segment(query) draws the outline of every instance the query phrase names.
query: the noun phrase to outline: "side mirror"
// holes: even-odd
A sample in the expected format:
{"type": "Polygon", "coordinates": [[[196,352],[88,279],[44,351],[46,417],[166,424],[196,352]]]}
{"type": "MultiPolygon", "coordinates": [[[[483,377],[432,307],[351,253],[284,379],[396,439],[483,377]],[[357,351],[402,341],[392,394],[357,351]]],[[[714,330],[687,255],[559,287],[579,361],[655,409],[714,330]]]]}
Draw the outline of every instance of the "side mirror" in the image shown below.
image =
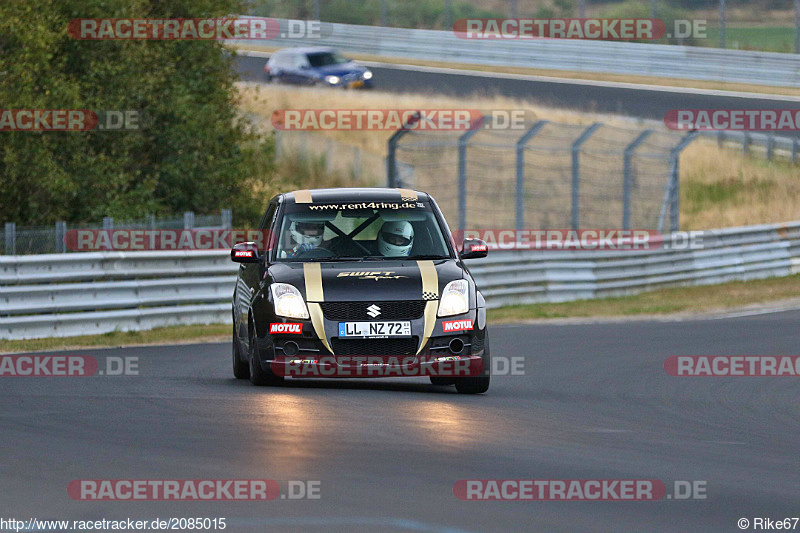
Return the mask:
{"type": "Polygon", "coordinates": [[[261,259],[259,255],[258,248],[255,242],[236,243],[231,251],[231,260],[240,263],[258,263],[261,259]]]}
{"type": "Polygon", "coordinates": [[[488,246],[483,240],[477,239],[464,239],[462,249],[460,256],[461,259],[472,259],[485,258],[488,254],[488,246]]]}

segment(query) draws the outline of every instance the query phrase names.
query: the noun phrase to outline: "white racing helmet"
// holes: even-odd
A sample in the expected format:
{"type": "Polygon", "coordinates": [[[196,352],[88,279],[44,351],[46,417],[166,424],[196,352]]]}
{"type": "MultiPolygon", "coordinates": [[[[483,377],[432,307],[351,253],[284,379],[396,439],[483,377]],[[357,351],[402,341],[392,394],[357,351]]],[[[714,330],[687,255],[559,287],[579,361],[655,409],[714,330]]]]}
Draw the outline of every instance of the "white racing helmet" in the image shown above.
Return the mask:
{"type": "Polygon", "coordinates": [[[380,253],[384,256],[392,257],[409,255],[413,244],[414,232],[412,225],[406,221],[391,221],[383,224],[378,235],[378,248],[380,253]]]}
{"type": "Polygon", "coordinates": [[[290,231],[292,238],[296,244],[301,245],[306,244],[310,244],[316,247],[322,243],[325,226],[323,222],[311,222],[293,221],[290,226],[290,231]]]}

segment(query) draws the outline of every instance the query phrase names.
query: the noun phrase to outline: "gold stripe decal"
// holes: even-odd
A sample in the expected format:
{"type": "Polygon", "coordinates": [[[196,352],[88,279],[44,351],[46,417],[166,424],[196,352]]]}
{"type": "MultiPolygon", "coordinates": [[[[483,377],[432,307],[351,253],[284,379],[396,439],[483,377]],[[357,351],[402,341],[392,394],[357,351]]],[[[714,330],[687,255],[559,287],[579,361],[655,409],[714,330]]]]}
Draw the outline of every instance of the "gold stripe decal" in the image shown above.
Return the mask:
{"type": "MultiPolygon", "coordinates": [[[[421,274],[423,294],[430,293],[435,294],[438,299],[438,274],[432,261],[428,260],[417,261],[419,270],[421,274]]],[[[438,300],[427,300],[424,312],[424,329],[423,336],[417,351],[417,355],[421,352],[431,335],[435,326],[438,307],[438,300]]]]}
{"type": "Polygon", "coordinates": [[[309,190],[299,190],[293,192],[295,203],[312,203],[312,198],[311,194],[309,190]]]}
{"type": "Polygon", "coordinates": [[[307,302],[320,302],[324,301],[321,271],[321,263],[303,263],[306,294],[306,298],[307,302]]]}
{"type": "Polygon", "coordinates": [[[333,353],[326,336],[322,310],[318,302],[324,301],[324,297],[321,272],[321,264],[317,263],[303,263],[307,306],[314,330],[318,338],[329,351],[333,353]]]}
{"type": "Polygon", "coordinates": [[[418,196],[416,192],[410,189],[405,189],[399,188],[398,190],[400,193],[402,201],[414,201],[418,200],[418,196]]]}
{"type": "Polygon", "coordinates": [[[323,314],[319,303],[309,302],[307,304],[313,327],[319,339],[332,355],[333,351],[328,342],[325,334],[323,314]]]}

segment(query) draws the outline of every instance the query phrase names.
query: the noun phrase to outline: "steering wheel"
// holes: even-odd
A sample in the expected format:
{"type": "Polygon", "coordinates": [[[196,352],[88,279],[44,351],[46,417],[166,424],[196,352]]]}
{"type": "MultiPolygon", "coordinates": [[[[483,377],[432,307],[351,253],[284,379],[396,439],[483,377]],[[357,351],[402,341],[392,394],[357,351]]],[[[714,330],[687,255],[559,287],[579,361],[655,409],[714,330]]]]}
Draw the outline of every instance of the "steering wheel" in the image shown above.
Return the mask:
{"type": "Polygon", "coordinates": [[[316,247],[309,250],[302,250],[295,253],[292,257],[297,258],[303,257],[306,258],[318,258],[335,257],[336,255],[331,251],[325,248],[321,247],[316,247]]]}

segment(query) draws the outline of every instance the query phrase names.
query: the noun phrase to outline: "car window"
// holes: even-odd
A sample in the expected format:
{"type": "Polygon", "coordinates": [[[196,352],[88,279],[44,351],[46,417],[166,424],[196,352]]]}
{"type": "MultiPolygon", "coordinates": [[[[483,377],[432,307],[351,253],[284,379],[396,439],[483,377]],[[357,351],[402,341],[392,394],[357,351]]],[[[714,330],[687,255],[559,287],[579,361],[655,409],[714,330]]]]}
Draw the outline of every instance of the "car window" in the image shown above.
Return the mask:
{"type": "Polygon", "coordinates": [[[322,67],[332,65],[343,64],[348,62],[348,60],[336,52],[316,52],[307,54],[308,61],[312,67],[322,67]]]}
{"type": "Polygon", "coordinates": [[[447,258],[451,255],[441,228],[428,202],[387,203],[383,202],[359,202],[347,204],[287,204],[281,219],[276,224],[278,242],[275,261],[289,261],[359,259],[380,259],[385,257],[412,258],[418,256],[447,258]],[[393,246],[381,246],[381,241],[388,242],[393,246]],[[394,208],[402,205],[408,206],[404,208],[394,208]]]}

